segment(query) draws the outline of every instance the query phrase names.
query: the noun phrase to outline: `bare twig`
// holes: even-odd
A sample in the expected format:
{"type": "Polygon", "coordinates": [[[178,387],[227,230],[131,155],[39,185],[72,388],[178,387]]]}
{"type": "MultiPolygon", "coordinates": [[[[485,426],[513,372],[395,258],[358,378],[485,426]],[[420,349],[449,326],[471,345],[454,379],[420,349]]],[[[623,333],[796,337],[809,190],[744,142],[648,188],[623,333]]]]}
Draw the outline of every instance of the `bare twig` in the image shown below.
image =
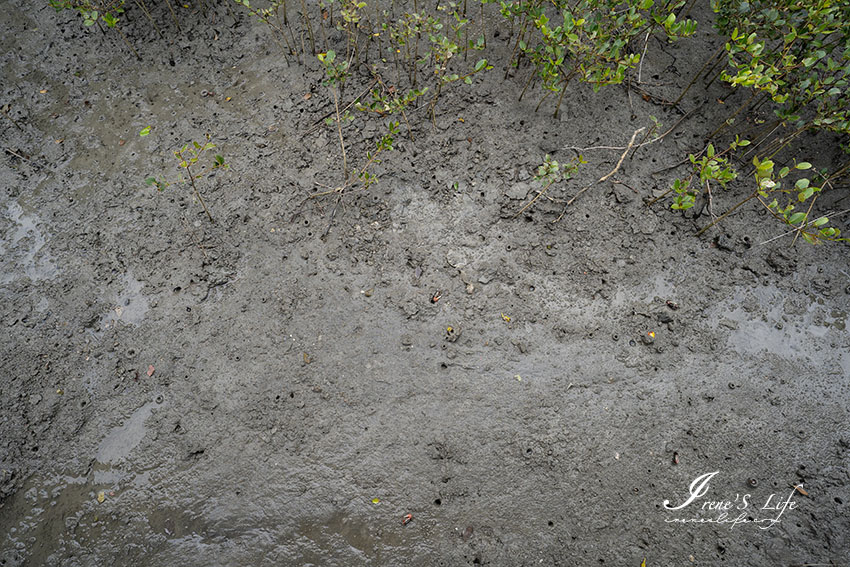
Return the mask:
{"type": "Polygon", "coordinates": [[[13,156],[18,158],[29,162],[36,166],[54,171],[53,169],[44,165],[39,162],[32,159],[12,150],[5,147],[5,152],[13,156]]]}
{"type": "MultiPolygon", "coordinates": [[[[631,146],[623,146],[619,147],[609,146],[594,146],[585,148],[581,148],[573,146],[565,146],[562,148],[581,152],[592,150],[624,150],[632,148],[630,147],[639,148],[660,141],[671,133],[688,117],[695,112],[695,108],[684,115],[669,129],[654,139],[631,146]]],[[[645,130],[642,127],[639,131],[645,130]]]]}
{"type": "Polygon", "coordinates": [[[606,181],[616,173],[620,168],[627,155],[634,145],[635,140],[638,134],[645,130],[645,126],[634,131],[629,142],[614,168],[607,174],[582,189],[574,196],[566,202],[564,209],[560,216],[553,222],[559,222],[563,217],[565,215],[568,208],[579,196],[597,184],[606,181]]]}
{"type": "Polygon", "coordinates": [[[0,108],[5,116],[16,126],[19,130],[24,131],[23,129],[13,117],[12,119],[12,117],[7,110],[6,106],[0,108]]]}

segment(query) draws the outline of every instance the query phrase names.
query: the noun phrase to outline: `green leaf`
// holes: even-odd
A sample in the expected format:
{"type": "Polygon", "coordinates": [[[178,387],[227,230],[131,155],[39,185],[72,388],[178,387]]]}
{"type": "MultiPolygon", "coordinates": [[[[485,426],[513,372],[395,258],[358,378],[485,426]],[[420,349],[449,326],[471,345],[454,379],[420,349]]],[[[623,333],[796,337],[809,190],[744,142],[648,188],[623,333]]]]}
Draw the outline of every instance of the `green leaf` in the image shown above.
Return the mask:
{"type": "Polygon", "coordinates": [[[150,134],[151,130],[151,126],[147,126],[140,131],[139,134],[140,137],[144,137],[150,134]]]}
{"type": "Polygon", "coordinates": [[[487,65],[487,60],[485,59],[480,59],[476,64],[473,71],[477,72],[479,71],[487,65]]]}
{"type": "Polygon", "coordinates": [[[829,219],[825,216],[823,216],[812,222],[813,226],[818,227],[823,225],[827,223],[829,219]]]}
{"type": "Polygon", "coordinates": [[[789,217],[788,222],[792,224],[798,224],[802,222],[805,218],[806,217],[806,213],[802,212],[798,212],[793,214],[789,217]]]}
{"type": "Polygon", "coordinates": [[[145,179],[145,183],[149,186],[153,185],[157,183],[157,180],[153,177],[149,177],[145,179]]]}
{"type": "Polygon", "coordinates": [[[812,164],[808,162],[801,162],[795,165],[796,169],[805,170],[812,168],[812,164]]]}
{"type": "Polygon", "coordinates": [[[801,190],[805,189],[810,186],[809,185],[810,183],[809,179],[803,178],[798,180],[795,184],[796,189],[801,190]]]}

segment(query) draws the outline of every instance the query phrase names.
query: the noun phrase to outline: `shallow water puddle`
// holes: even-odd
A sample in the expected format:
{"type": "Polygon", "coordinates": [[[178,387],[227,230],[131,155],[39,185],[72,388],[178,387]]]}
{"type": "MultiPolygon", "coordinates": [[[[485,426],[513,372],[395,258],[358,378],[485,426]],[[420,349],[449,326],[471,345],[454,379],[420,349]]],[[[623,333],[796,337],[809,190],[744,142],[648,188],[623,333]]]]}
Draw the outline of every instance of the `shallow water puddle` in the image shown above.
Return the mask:
{"type": "Polygon", "coordinates": [[[149,309],[149,302],[146,296],[141,293],[145,283],[137,280],[129,270],[123,277],[124,283],[124,290],[116,297],[113,308],[102,316],[98,329],[103,330],[115,325],[119,321],[138,326],[143,320],[149,309]]]}
{"type": "Polygon", "coordinates": [[[814,353],[809,342],[824,338],[831,329],[842,331],[846,328],[847,313],[829,309],[814,299],[808,299],[805,304],[792,303],[787,295],[774,286],[760,286],[753,288],[742,288],[735,290],[726,304],[719,305],[710,316],[712,323],[728,330],[728,344],[740,354],[753,354],[764,352],[784,357],[795,356],[812,357],[814,353]]]}
{"type": "MultiPolygon", "coordinates": [[[[86,476],[74,476],[59,474],[51,476],[32,476],[23,487],[3,504],[5,517],[9,520],[8,525],[0,525],[0,565],[17,565],[15,549],[28,550],[30,564],[43,565],[68,537],[81,544],[90,538],[94,538],[107,527],[104,513],[98,514],[97,508],[103,501],[115,498],[120,488],[150,488],[150,471],[137,472],[113,468],[130,455],[146,435],[145,421],[159,404],[152,401],[135,410],[124,423],[110,430],[101,443],[96,454],[96,461],[86,476]]],[[[166,535],[192,532],[191,527],[185,527],[186,519],[174,524],[174,529],[161,529],[166,535]]],[[[153,518],[150,525],[158,523],[153,518]]]]}
{"type": "Polygon", "coordinates": [[[0,525],[0,549],[4,550],[0,557],[4,564],[16,565],[14,550],[26,550],[32,565],[43,565],[56,547],[58,541],[67,530],[79,522],[85,503],[95,499],[95,489],[89,485],[84,477],[75,477],[64,475],[58,475],[53,477],[43,478],[32,477],[25,483],[24,487],[3,504],[8,511],[4,516],[10,520],[9,525],[0,525]]]}
{"type": "Polygon", "coordinates": [[[130,453],[142,440],[146,434],[145,421],[151,415],[153,408],[158,407],[157,402],[149,402],[139,408],[121,425],[112,429],[101,442],[96,455],[96,461],[105,464],[113,464],[127,457],[130,453]]]}
{"type": "Polygon", "coordinates": [[[8,205],[3,216],[14,225],[8,230],[4,239],[0,241],[0,254],[4,259],[4,268],[0,283],[9,283],[22,277],[26,277],[33,281],[45,280],[56,276],[59,271],[49,253],[44,249],[47,239],[44,234],[38,227],[40,220],[37,215],[25,213],[22,206],[18,202],[12,201],[8,205]]]}

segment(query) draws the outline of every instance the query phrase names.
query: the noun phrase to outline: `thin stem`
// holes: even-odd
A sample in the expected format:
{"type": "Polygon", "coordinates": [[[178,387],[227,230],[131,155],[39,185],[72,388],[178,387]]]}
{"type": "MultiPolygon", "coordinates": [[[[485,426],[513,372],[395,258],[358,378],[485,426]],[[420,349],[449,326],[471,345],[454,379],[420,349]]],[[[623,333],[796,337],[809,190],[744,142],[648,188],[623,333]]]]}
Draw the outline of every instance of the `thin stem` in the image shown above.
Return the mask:
{"type": "Polygon", "coordinates": [[[304,0],[300,0],[301,5],[302,9],[302,15],[306,26],[308,31],[312,53],[312,55],[316,55],[315,40],[311,23],[309,17],[306,5],[304,0]]]}
{"type": "Polygon", "coordinates": [[[526,23],[526,16],[524,13],[522,23],[515,44],[508,61],[505,72],[504,79],[506,80],[508,77],[510,68],[517,50],[525,31],[526,23]]]}
{"type": "Polygon", "coordinates": [[[562,101],[566,92],[567,87],[569,83],[569,78],[564,83],[564,84],[561,90],[561,94],[560,95],[552,118],[557,118],[562,101]]]}
{"type": "Polygon", "coordinates": [[[174,10],[170,0],[165,0],[174,22],[178,30],[182,33],[182,30],[180,26],[179,21],[174,10]]]}
{"type": "Polygon", "coordinates": [[[122,39],[127,46],[133,53],[136,57],[138,61],[142,61],[142,59],[138,53],[129,42],[125,35],[117,25],[115,28],[120,35],[122,39]]]}
{"type": "Polygon", "coordinates": [[[706,139],[711,139],[721,131],[722,129],[731,124],[730,120],[732,120],[742,111],[748,106],[754,97],[759,93],[753,92],[749,98],[728,118],[711,133],[706,139]]]}
{"type": "Polygon", "coordinates": [[[725,213],[706,226],[697,233],[697,237],[701,236],[708,230],[720,222],[724,219],[731,214],[741,206],[758,196],[758,192],[752,194],[748,197],[735,205],[725,213]]]}
{"type": "Polygon", "coordinates": [[[213,224],[215,222],[210,212],[196,187],[195,181],[195,177],[191,173],[189,165],[187,161],[186,168],[187,174],[189,178],[190,183],[195,195],[198,199],[207,215],[209,219],[213,224]]]}
{"type": "Polygon", "coordinates": [[[334,102],[336,113],[338,135],[343,159],[343,167],[344,173],[343,177],[345,183],[348,179],[347,159],[344,141],[341,128],[341,117],[339,107],[339,103],[338,88],[333,89],[334,102]]]}
{"type": "Polygon", "coordinates": [[[520,94],[518,101],[521,101],[528,87],[536,76],[536,69],[533,69],[520,94]]]}
{"type": "Polygon", "coordinates": [[[11,117],[11,115],[7,112],[5,108],[1,109],[3,113],[19,130],[23,131],[23,128],[19,125],[17,121],[11,117]]]}
{"type": "Polygon", "coordinates": [[[680,102],[684,96],[692,86],[698,79],[707,66],[725,49],[725,45],[721,45],[711,56],[703,65],[673,103],[674,106],[680,102]]]}

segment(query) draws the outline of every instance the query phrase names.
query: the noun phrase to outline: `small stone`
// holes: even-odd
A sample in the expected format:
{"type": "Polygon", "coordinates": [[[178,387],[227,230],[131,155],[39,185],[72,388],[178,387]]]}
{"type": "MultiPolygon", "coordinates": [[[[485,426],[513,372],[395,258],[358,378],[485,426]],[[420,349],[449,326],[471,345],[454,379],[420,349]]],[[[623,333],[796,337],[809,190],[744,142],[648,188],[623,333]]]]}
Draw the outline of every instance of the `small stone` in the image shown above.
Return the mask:
{"type": "Polygon", "coordinates": [[[413,343],[413,338],[410,334],[406,334],[401,337],[401,342],[403,346],[411,346],[413,343]]]}

